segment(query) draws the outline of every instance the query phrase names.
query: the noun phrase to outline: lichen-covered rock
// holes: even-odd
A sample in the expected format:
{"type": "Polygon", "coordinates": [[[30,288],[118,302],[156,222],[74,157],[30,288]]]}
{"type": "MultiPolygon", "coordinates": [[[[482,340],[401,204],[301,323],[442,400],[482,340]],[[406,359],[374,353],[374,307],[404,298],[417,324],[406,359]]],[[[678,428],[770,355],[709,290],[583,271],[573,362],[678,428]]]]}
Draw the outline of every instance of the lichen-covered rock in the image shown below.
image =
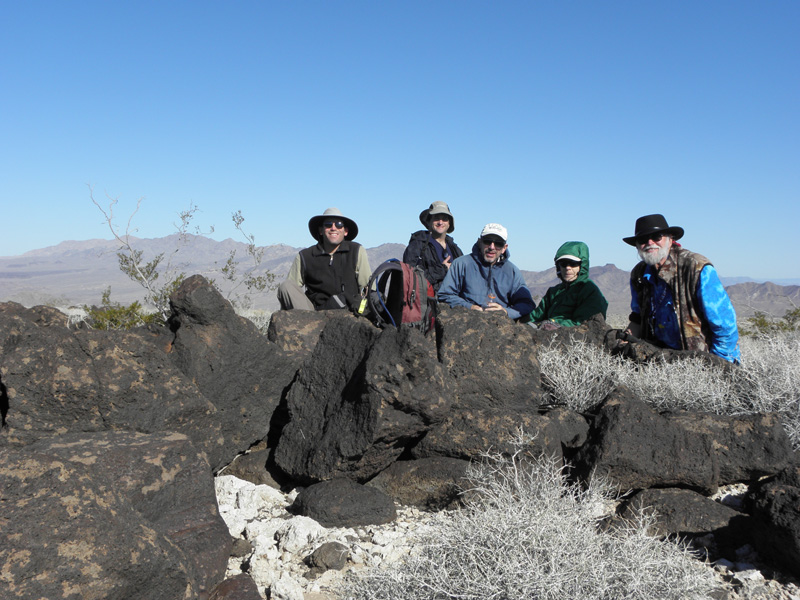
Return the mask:
{"type": "Polygon", "coordinates": [[[215,471],[232,461],[235,456],[268,436],[274,413],[288,384],[292,381],[299,365],[299,359],[283,352],[260,333],[253,323],[237,315],[229,302],[204,278],[197,274],[186,279],[170,299],[172,310],[170,325],[176,336],[169,356],[182,373],[191,380],[216,409],[215,421],[220,430],[221,448],[209,454],[209,462],[215,471]]]}
{"type": "Polygon", "coordinates": [[[49,600],[83,598],[130,598],[159,600],[165,598],[194,598],[199,591],[194,585],[185,556],[166,536],[158,532],[146,518],[135,510],[127,498],[89,465],[29,451],[25,448],[0,450],[0,503],[4,507],[0,525],[0,598],[45,598],[49,600]]]}

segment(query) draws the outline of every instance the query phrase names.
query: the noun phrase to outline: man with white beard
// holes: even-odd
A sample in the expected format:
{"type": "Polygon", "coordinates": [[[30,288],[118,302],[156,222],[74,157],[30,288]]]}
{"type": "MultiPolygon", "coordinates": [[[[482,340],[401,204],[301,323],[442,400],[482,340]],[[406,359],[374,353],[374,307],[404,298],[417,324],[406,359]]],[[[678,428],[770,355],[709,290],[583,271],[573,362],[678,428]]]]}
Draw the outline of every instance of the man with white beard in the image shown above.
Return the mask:
{"type": "Polygon", "coordinates": [[[677,242],[684,234],[682,227],[670,226],[660,213],[637,218],[634,235],[622,239],[628,244],[636,247],[641,261],[632,269],[630,283],[632,299],[630,321],[625,333],[663,347],[682,350],[699,350],[709,352],[735,363],[741,361],[735,311],[714,267],[706,257],[686,250],[677,242]]]}

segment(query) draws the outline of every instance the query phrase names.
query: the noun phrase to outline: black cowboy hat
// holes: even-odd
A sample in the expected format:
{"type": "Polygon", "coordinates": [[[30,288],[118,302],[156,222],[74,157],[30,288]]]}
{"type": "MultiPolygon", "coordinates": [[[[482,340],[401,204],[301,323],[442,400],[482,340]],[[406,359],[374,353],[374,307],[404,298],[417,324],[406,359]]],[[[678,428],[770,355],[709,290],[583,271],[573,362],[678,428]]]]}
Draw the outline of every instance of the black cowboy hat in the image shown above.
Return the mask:
{"type": "Polygon", "coordinates": [[[326,220],[341,220],[349,231],[345,237],[346,241],[355,239],[358,233],[358,227],[354,220],[344,217],[339,208],[327,208],[322,215],[318,215],[311,218],[308,223],[309,231],[314,239],[320,241],[319,227],[321,227],[326,220]]]}
{"type": "Polygon", "coordinates": [[[642,237],[656,233],[670,234],[674,240],[680,239],[684,234],[684,229],[678,226],[669,226],[664,216],[660,214],[654,214],[641,217],[636,221],[635,228],[635,235],[623,238],[624,242],[632,246],[636,246],[636,239],[642,237]]]}

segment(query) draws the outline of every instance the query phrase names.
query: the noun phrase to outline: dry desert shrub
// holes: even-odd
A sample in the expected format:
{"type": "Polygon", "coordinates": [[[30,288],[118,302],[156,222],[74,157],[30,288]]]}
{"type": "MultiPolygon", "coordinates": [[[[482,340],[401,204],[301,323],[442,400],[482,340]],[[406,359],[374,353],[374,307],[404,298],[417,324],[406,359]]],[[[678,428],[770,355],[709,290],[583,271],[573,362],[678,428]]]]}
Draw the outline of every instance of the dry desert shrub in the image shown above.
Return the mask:
{"type": "Polygon", "coordinates": [[[620,527],[604,531],[597,526],[613,494],[604,482],[594,482],[587,490],[568,482],[554,459],[523,457],[519,452],[513,456],[492,455],[471,467],[469,474],[471,484],[465,509],[443,514],[415,541],[416,550],[405,562],[367,571],[347,579],[341,597],[356,600],[441,600],[448,599],[471,600],[494,598],[508,600],[624,600],[628,599],[673,600],[710,598],[715,585],[712,573],[683,546],[649,536],[650,517],[642,515],[620,527]]]}
{"type": "Polygon", "coordinates": [[[727,415],[739,415],[774,412],[779,414],[795,449],[800,449],[800,333],[779,331],[755,337],[746,337],[741,340],[743,361],[740,366],[729,369],[721,369],[699,359],[689,359],[670,362],[656,361],[641,365],[610,355],[600,347],[577,340],[565,347],[552,345],[539,353],[543,385],[549,392],[553,402],[581,412],[590,411],[600,403],[614,386],[622,384],[659,410],[687,410],[727,415]]]}

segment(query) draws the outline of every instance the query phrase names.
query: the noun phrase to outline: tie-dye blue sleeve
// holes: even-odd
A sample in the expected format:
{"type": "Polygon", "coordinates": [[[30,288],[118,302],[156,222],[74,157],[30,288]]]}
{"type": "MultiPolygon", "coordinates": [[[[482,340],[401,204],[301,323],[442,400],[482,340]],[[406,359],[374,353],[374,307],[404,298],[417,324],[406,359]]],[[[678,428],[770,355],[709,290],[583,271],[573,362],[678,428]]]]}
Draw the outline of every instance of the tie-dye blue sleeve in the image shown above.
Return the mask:
{"type": "Polygon", "coordinates": [[[715,269],[712,265],[707,265],[701,270],[698,294],[700,307],[709,325],[712,337],[711,352],[731,362],[740,362],[741,356],[738,340],[738,331],[735,311],[729,297],[723,287],[715,269]]]}

